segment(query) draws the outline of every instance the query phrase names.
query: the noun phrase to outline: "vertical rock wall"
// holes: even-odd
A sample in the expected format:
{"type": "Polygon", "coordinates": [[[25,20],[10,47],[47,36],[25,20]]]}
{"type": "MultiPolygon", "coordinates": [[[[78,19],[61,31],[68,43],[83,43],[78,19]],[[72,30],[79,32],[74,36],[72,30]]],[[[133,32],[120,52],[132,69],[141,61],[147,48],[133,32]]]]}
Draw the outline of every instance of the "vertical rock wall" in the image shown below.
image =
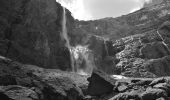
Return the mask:
{"type": "MultiPolygon", "coordinates": [[[[70,66],[69,53],[68,49],[64,47],[65,40],[61,39],[60,34],[61,34],[61,30],[62,24],[61,26],[62,16],[63,10],[61,5],[55,2],[57,1],[53,0],[1,0],[0,3],[0,54],[7,57],[11,58],[11,59],[19,61],[23,63],[33,64],[48,68],[59,68],[63,70],[69,69],[70,66]]],[[[70,14],[69,12],[67,15],[69,19],[73,19],[70,14]]]]}

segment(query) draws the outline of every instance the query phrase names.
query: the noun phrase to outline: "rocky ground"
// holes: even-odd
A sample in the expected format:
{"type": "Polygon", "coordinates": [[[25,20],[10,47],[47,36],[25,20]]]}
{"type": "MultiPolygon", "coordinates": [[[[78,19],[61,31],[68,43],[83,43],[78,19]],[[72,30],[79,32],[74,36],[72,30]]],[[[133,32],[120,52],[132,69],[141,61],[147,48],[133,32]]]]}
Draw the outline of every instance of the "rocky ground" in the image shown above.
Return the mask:
{"type": "Polygon", "coordinates": [[[0,60],[0,96],[1,98],[5,97],[7,98],[2,100],[82,100],[83,98],[83,93],[81,87],[83,88],[83,87],[87,86],[88,82],[86,81],[86,77],[72,73],[64,72],[57,70],[50,71],[50,70],[31,65],[26,65],[1,57],[0,60]]]}
{"type": "Polygon", "coordinates": [[[32,65],[27,65],[16,62],[1,56],[0,59],[0,98],[3,98],[3,100],[169,100],[170,92],[170,77],[150,78],[131,78],[117,79],[110,76],[106,74],[99,70],[94,70],[91,76],[84,76],[69,72],[66,72],[58,70],[45,69],[32,65]]]}

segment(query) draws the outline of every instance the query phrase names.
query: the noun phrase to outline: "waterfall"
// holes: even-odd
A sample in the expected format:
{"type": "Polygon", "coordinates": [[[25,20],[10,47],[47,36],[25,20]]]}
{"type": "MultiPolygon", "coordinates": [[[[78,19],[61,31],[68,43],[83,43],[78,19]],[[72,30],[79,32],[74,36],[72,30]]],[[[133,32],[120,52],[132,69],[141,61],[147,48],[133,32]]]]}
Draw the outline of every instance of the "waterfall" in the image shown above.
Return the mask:
{"type": "Polygon", "coordinates": [[[103,39],[104,41],[104,46],[106,53],[107,56],[109,56],[107,44],[105,39],[103,39]]]}
{"type": "Polygon", "coordinates": [[[92,73],[93,69],[95,66],[94,60],[94,56],[91,50],[88,49],[88,46],[77,45],[77,46],[72,49],[73,55],[74,55],[75,63],[75,69],[77,73],[83,75],[87,75],[92,73]]]}
{"type": "Polygon", "coordinates": [[[162,36],[157,29],[157,33],[158,35],[161,39],[163,44],[166,48],[170,54],[170,50],[168,46],[165,42],[164,38],[162,36]]]}
{"type": "Polygon", "coordinates": [[[61,34],[66,42],[65,45],[69,50],[70,52],[70,60],[71,66],[73,73],[75,70],[74,63],[74,59],[72,55],[72,48],[70,44],[69,37],[68,38],[66,23],[67,25],[66,12],[64,6],[63,8],[63,14],[62,27],[62,34],[61,34]]]}
{"type": "Polygon", "coordinates": [[[65,8],[63,6],[63,13],[62,28],[62,33],[61,35],[66,42],[65,45],[69,50],[70,54],[70,58],[72,71],[82,75],[86,75],[91,74],[94,67],[95,66],[93,58],[93,55],[87,47],[88,46],[80,46],[80,45],[73,47],[70,45],[70,41],[67,33],[67,26],[66,28],[67,21],[65,8]]]}

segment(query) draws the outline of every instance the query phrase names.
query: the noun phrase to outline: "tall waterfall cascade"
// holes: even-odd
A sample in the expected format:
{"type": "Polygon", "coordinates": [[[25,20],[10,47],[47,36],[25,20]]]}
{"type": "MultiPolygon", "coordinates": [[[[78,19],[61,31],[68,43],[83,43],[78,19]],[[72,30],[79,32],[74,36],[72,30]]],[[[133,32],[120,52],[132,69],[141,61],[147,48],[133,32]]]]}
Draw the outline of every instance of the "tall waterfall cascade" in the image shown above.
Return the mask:
{"type": "Polygon", "coordinates": [[[70,52],[70,60],[72,71],[75,71],[74,63],[74,59],[72,55],[72,51],[71,53],[72,48],[70,44],[69,37],[68,38],[66,23],[67,25],[66,11],[64,7],[63,8],[63,15],[62,28],[62,34],[61,34],[66,42],[65,45],[69,50],[70,52]]]}
{"type": "Polygon", "coordinates": [[[63,8],[63,13],[62,28],[62,33],[61,35],[66,42],[65,45],[69,50],[70,54],[70,60],[71,64],[72,72],[75,72],[82,75],[86,75],[91,74],[93,69],[95,65],[94,63],[94,59],[93,59],[94,57],[92,53],[88,48],[88,46],[84,46],[78,45],[74,47],[70,45],[70,42],[67,30],[67,24],[66,26],[67,22],[66,11],[64,7],[63,8]]]}

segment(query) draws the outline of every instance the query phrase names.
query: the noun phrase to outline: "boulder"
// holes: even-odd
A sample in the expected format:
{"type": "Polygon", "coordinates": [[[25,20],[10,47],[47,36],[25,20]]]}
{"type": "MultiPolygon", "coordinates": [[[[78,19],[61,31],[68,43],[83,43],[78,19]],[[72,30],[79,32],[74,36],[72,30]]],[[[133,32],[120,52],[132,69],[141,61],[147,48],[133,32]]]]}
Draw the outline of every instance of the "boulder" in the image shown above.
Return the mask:
{"type": "Polygon", "coordinates": [[[94,70],[90,78],[88,78],[89,83],[88,88],[88,94],[94,96],[99,96],[104,94],[111,93],[113,90],[116,80],[110,77],[110,76],[99,70],[94,70]]]}
{"type": "Polygon", "coordinates": [[[10,100],[39,100],[39,98],[37,94],[37,93],[32,90],[25,87],[14,85],[10,85],[6,86],[2,86],[0,87],[0,91],[4,91],[2,92],[7,96],[9,97],[7,98],[11,98],[8,100],[12,99],[10,100]]]}
{"type": "Polygon", "coordinates": [[[167,94],[165,90],[159,89],[148,88],[145,92],[141,94],[141,96],[142,100],[155,100],[161,97],[167,98],[167,94]]]}

